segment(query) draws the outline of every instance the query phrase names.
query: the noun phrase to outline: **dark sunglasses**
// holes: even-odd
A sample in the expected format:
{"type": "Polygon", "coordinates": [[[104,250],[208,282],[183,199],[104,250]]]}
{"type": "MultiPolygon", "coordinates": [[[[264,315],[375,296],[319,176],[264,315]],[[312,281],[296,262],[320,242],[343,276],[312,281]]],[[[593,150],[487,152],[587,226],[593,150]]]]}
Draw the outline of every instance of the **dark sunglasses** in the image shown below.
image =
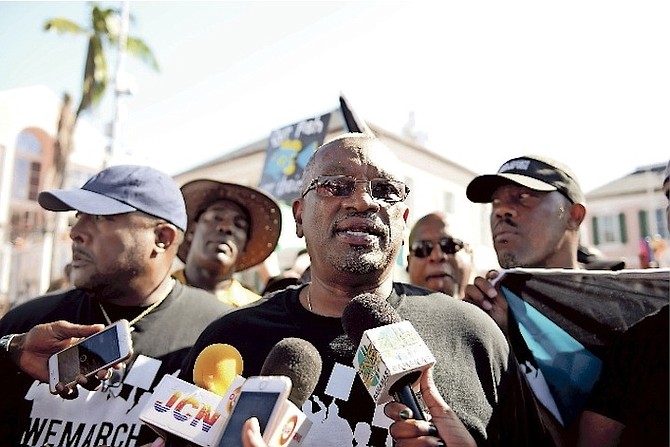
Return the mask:
{"type": "Polygon", "coordinates": [[[380,178],[368,180],[359,180],[354,177],[345,175],[321,175],[311,180],[309,184],[302,194],[303,198],[310,190],[315,190],[320,197],[351,197],[355,191],[357,184],[361,183],[367,185],[367,190],[373,199],[383,201],[392,204],[405,200],[410,191],[408,187],[403,182],[380,178]]]}
{"type": "Polygon", "coordinates": [[[423,240],[414,242],[410,249],[413,256],[420,258],[424,258],[430,256],[434,247],[438,244],[443,254],[454,254],[461,250],[464,246],[464,242],[458,239],[447,237],[439,240],[437,244],[429,240],[423,240]]]}

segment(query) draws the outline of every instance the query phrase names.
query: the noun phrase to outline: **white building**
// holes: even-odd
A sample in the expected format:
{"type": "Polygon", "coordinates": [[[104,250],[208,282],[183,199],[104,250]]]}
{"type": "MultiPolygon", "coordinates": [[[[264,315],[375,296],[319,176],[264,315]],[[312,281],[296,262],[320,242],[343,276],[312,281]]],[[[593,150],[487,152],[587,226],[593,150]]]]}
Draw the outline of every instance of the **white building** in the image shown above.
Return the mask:
{"type": "MultiPolygon", "coordinates": [[[[66,225],[59,225],[63,229],[53,242],[57,215],[66,220],[68,216],[64,213],[53,213],[44,211],[36,201],[39,192],[48,186],[48,176],[53,165],[54,145],[62,99],[45,86],[33,86],[0,91],[0,316],[4,306],[16,304],[44,292],[47,288],[52,277],[58,277],[71,256],[71,250],[66,225]]],[[[106,142],[106,138],[83,119],[79,119],[74,136],[74,150],[71,155],[65,187],[79,186],[101,168],[106,142]]]]}

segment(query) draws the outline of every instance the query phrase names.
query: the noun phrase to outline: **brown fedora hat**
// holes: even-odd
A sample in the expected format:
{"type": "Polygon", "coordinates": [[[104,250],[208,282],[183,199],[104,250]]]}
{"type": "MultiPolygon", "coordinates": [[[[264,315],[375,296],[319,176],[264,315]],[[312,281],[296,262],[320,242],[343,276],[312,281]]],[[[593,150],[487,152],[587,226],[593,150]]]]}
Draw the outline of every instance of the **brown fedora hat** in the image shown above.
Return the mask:
{"type": "MultiPolygon", "coordinates": [[[[197,217],[212,203],[221,200],[229,200],[235,202],[249,213],[251,221],[246,249],[241,253],[236,266],[236,271],[241,271],[254,266],[265,260],[276,248],[280,235],[282,219],[281,213],[278,203],[271,197],[258,189],[231,183],[227,183],[206,179],[199,179],[184,184],[181,189],[186,205],[188,221],[186,234],[192,233],[197,217]]],[[[178,251],[178,258],[185,263],[191,244],[186,236],[178,251]]]]}

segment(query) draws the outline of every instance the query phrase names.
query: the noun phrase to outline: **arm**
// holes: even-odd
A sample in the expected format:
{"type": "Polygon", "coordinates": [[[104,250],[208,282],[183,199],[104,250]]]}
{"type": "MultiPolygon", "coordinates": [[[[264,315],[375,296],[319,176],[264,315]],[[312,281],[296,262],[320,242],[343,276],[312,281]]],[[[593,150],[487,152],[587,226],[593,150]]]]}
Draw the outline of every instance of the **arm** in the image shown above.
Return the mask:
{"type": "Polygon", "coordinates": [[[600,414],[591,411],[585,410],[582,414],[579,421],[579,431],[577,447],[612,447],[618,445],[621,434],[625,428],[624,424],[600,414]]]}
{"type": "Polygon", "coordinates": [[[421,395],[429,410],[431,417],[430,422],[411,419],[412,415],[410,409],[401,403],[393,401],[386,404],[384,411],[386,415],[395,421],[389,428],[390,433],[394,440],[397,447],[422,445],[431,446],[437,445],[442,446],[457,447],[476,446],[476,443],[464,425],[438,392],[432,377],[432,367],[423,373],[420,380],[421,395]]]}

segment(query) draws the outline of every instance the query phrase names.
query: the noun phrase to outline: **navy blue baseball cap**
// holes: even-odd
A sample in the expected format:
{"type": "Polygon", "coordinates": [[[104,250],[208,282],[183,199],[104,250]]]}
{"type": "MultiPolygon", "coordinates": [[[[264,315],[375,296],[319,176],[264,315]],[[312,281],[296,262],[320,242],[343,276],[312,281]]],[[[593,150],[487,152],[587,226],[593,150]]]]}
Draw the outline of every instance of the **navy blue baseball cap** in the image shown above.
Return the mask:
{"type": "Polygon", "coordinates": [[[585,199],[580,186],[572,170],[564,164],[550,158],[536,155],[528,155],[509,160],[502,165],[496,174],[482,175],[473,179],[466,188],[466,194],[469,200],[476,203],[492,203],[492,195],[500,186],[511,183],[523,186],[538,191],[558,191],[573,203],[584,203],[585,199]]]}
{"type": "Polygon", "coordinates": [[[44,209],[52,211],[78,211],[82,213],[94,215],[113,215],[139,211],[166,220],[186,232],[187,218],[184,198],[176,182],[168,175],[151,167],[135,165],[118,165],[104,169],[90,179],[79,189],[43,191],[38,195],[38,202],[44,209]]]}

